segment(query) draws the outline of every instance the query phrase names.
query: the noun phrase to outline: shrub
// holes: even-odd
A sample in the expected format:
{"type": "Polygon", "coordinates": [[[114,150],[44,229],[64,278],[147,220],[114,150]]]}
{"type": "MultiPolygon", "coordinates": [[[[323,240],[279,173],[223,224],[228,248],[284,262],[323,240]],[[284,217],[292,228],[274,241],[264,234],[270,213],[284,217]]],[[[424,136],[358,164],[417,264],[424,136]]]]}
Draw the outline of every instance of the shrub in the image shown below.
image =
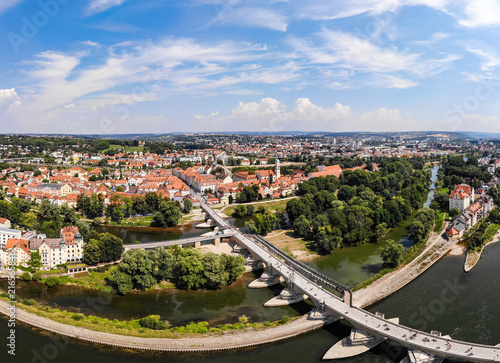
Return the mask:
{"type": "Polygon", "coordinates": [[[84,315],[82,314],[74,313],[76,314],[72,314],[71,317],[73,319],[77,321],[79,321],[84,319],[84,315]]]}
{"type": "Polygon", "coordinates": [[[36,272],[32,275],[32,279],[35,281],[40,281],[42,278],[42,272],[38,271],[36,272]]]}
{"type": "Polygon", "coordinates": [[[29,272],[25,272],[18,278],[24,281],[30,281],[31,279],[31,274],[29,272]]]}
{"type": "Polygon", "coordinates": [[[51,276],[46,279],[46,285],[51,288],[59,284],[59,279],[57,277],[51,276]]]}
{"type": "Polygon", "coordinates": [[[35,304],[35,300],[33,299],[25,299],[21,302],[26,305],[31,306],[35,304]]]}
{"type": "Polygon", "coordinates": [[[139,320],[139,323],[142,327],[154,330],[164,330],[168,328],[170,324],[167,322],[161,321],[159,315],[150,315],[139,320]]]}

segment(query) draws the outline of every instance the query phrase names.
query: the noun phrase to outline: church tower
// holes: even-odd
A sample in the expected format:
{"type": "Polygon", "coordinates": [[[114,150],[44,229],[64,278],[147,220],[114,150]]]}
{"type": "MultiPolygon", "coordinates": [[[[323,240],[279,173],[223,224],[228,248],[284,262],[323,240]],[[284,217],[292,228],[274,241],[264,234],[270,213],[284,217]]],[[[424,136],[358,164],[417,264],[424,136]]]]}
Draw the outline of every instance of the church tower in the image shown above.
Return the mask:
{"type": "Polygon", "coordinates": [[[281,176],[280,171],[280,163],[279,159],[276,159],[275,164],[275,181],[277,181],[280,177],[281,176]]]}

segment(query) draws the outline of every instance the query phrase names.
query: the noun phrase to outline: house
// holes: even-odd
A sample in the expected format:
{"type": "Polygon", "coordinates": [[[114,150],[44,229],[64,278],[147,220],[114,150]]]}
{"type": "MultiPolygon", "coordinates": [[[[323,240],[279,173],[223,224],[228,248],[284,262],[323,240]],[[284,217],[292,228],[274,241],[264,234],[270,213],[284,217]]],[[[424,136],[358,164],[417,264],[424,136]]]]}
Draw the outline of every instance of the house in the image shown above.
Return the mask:
{"type": "Polygon", "coordinates": [[[332,166],[318,166],[319,171],[315,172],[309,173],[309,178],[318,177],[322,176],[325,177],[331,175],[335,175],[338,179],[342,173],[342,168],[338,165],[334,165],[332,166]]]}
{"type": "Polygon", "coordinates": [[[1,260],[3,266],[26,266],[30,259],[31,255],[29,245],[29,241],[25,239],[11,238],[7,242],[2,254],[2,262],[1,260]]]}
{"type": "Polygon", "coordinates": [[[8,240],[11,239],[20,239],[21,237],[21,232],[22,231],[13,229],[5,228],[0,228],[0,248],[5,248],[8,240]]]}
{"type": "Polygon", "coordinates": [[[449,209],[457,208],[461,213],[470,206],[474,201],[475,195],[474,188],[468,185],[464,184],[456,185],[454,189],[451,193],[449,199],[449,209]]]}
{"type": "Polygon", "coordinates": [[[72,193],[72,188],[69,184],[65,183],[61,184],[49,183],[44,183],[36,187],[36,191],[37,191],[49,194],[54,196],[65,196],[71,193],[72,193]]]}
{"type": "Polygon", "coordinates": [[[5,218],[0,218],[0,228],[4,228],[9,229],[11,228],[11,224],[10,220],[9,220],[5,218]]]}

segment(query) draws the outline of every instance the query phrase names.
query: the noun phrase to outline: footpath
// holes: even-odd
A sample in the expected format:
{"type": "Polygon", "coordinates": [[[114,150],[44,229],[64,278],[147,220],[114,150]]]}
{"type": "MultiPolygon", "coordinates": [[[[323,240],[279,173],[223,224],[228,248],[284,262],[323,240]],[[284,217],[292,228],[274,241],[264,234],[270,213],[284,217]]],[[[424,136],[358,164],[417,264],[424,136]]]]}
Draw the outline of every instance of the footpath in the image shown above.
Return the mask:
{"type": "MultiPolygon", "coordinates": [[[[214,351],[229,350],[261,345],[289,338],[321,328],[328,322],[321,320],[308,320],[306,315],[286,324],[271,328],[260,330],[251,329],[243,331],[228,331],[218,334],[208,334],[198,337],[166,338],[144,338],[106,333],[96,331],[60,323],[54,321],[20,309],[16,309],[16,321],[25,323],[38,328],[71,338],[82,340],[96,344],[107,345],[130,349],[179,352],[214,351]]],[[[0,301],[0,313],[10,316],[9,308],[10,304],[4,301],[0,301]]]]}

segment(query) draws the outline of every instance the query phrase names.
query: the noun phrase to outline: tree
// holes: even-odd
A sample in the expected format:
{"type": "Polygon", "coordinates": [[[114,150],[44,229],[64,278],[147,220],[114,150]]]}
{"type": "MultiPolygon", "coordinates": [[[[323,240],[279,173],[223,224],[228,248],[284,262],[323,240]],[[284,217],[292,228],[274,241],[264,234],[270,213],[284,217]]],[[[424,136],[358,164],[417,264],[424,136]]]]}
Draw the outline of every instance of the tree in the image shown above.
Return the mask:
{"type": "Polygon", "coordinates": [[[449,212],[449,214],[450,218],[454,219],[456,217],[460,214],[460,211],[456,208],[452,208],[449,212]]]}
{"type": "Polygon", "coordinates": [[[157,211],[153,217],[152,226],[161,227],[170,227],[177,226],[178,222],[181,217],[181,213],[179,207],[175,202],[171,201],[161,201],[158,212],[157,211]]]}
{"type": "Polygon", "coordinates": [[[24,281],[30,281],[31,279],[31,274],[29,272],[25,272],[18,278],[24,281]]]}
{"type": "Polygon", "coordinates": [[[50,288],[51,288],[59,284],[59,278],[54,276],[51,276],[46,279],[46,285],[50,288]]]}
{"type": "Polygon", "coordinates": [[[293,225],[294,233],[299,236],[302,237],[307,238],[305,239],[310,238],[311,230],[311,225],[310,221],[303,215],[301,215],[294,221],[293,225]]]}
{"type": "Polygon", "coordinates": [[[158,248],[155,250],[150,252],[150,258],[154,258],[155,262],[156,279],[159,281],[164,281],[173,278],[174,274],[173,270],[175,263],[175,258],[172,253],[168,250],[163,248],[158,248]]]}
{"type": "Polygon", "coordinates": [[[377,252],[379,253],[381,257],[384,262],[384,266],[391,268],[397,267],[402,261],[404,253],[404,246],[399,243],[392,240],[388,240],[386,246],[379,248],[377,252]]]}
{"type": "Polygon", "coordinates": [[[272,211],[268,210],[263,213],[257,213],[254,218],[247,223],[248,226],[251,232],[264,235],[270,232],[278,226],[280,221],[278,217],[272,211]]]}
{"type": "Polygon", "coordinates": [[[183,203],[183,210],[185,214],[190,213],[191,209],[192,209],[193,205],[192,201],[188,198],[184,198],[183,203]]]}
{"type": "Polygon", "coordinates": [[[76,212],[73,208],[68,206],[67,204],[63,204],[60,211],[63,216],[63,222],[66,223],[73,225],[78,219],[76,212]]]}
{"type": "Polygon", "coordinates": [[[30,262],[29,260],[28,265],[29,267],[31,272],[33,273],[42,266],[41,260],[41,256],[38,250],[33,252],[32,252],[30,256],[30,262]]]}
{"type": "Polygon", "coordinates": [[[229,273],[225,269],[221,262],[220,256],[210,252],[205,255],[202,260],[203,266],[203,275],[206,281],[205,285],[209,288],[213,289],[218,287],[221,285],[226,285],[229,278],[229,273]]]}
{"type": "Polygon", "coordinates": [[[75,224],[77,228],[78,226],[79,232],[85,241],[89,238],[88,237],[90,231],[90,227],[88,223],[83,220],[79,220],[75,222],[75,224]]]}
{"type": "Polygon", "coordinates": [[[90,239],[84,246],[84,262],[88,265],[96,265],[101,262],[101,252],[100,248],[99,243],[98,241],[94,239],[90,239]]]}
{"type": "Polygon", "coordinates": [[[247,206],[245,205],[237,205],[232,215],[233,217],[238,218],[242,218],[242,217],[246,216],[247,212],[247,206]]]}
{"type": "Polygon", "coordinates": [[[48,221],[44,221],[40,229],[41,233],[45,234],[48,238],[55,238],[59,237],[60,233],[61,226],[59,221],[55,220],[52,220],[48,221]]]}
{"type": "Polygon", "coordinates": [[[128,251],[124,255],[119,267],[120,272],[124,273],[130,277],[134,288],[141,290],[145,290],[151,288],[156,283],[156,279],[154,278],[155,270],[155,264],[149,257],[146,251],[137,249],[128,251]]]}
{"type": "Polygon", "coordinates": [[[188,289],[196,289],[204,286],[207,280],[203,275],[204,269],[203,264],[200,259],[195,256],[191,255],[178,259],[176,270],[176,285],[181,288],[188,289]]]}
{"type": "Polygon", "coordinates": [[[107,278],[108,282],[115,287],[115,288],[121,295],[125,295],[133,289],[133,285],[131,276],[114,268],[113,268],[107,278]]]}
{"type": "Polygon", "coordinates": [[[31,212],[24,214],[20,222],[21,225],[25,227],[30,229],[34,229],[37,223],[37,217],[35,213],[31,212]]]}
{"type": "Polygon", "coordinates": [[[123,240],[107,232],[101,235],[99,242],[99,246],[101,250],[101,262],[110,262],[115,261],[120,259],[122,255],[124,250],[123,245],[123,240]]]}

